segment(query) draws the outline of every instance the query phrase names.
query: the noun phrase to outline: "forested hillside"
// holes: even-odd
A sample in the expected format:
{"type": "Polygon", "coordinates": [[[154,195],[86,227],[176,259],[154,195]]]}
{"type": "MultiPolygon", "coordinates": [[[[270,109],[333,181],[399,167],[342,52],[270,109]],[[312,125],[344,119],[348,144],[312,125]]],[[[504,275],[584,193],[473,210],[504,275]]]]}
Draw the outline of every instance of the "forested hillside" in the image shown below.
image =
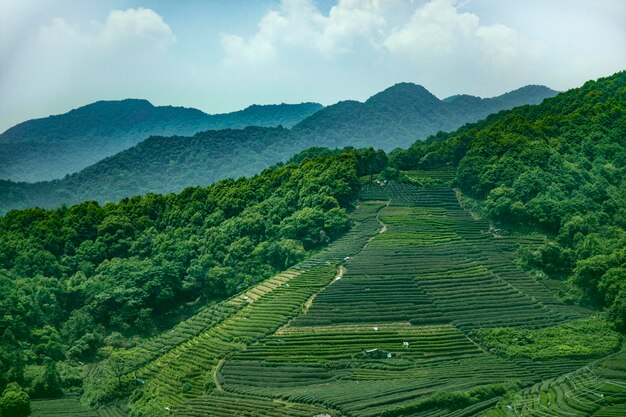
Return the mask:
{"type": "Polygon", "coordinates": [[[177,192],[192,184],[205,186],[222,179],[253,175],[273,164],[277,155],[297,150],[291,132],[283,127],[271,128],[249,127],[241,130],[223,130],[202,132],[192,137],[151,137],[136,146],[101,161],[75,174],[70,175],[62,180],[29,184],[0,181],[0,198],[5,208],[30,207],[54,207],[64,203],[71,204],[94,199],[100,202],[117,201],[124,197],[152,192],[160,193],[177,192]]]}
{"type": "Polygon", "coordinates": [[[556,93],[543,86],[528,86],[495,98],[485,99],[468,96],[457,96],[441,101],[421,86],[404,83],[392,87],[372,97],[364,103],[354,102],[342,102],[325,108],[309,117],[290,130],[282,128],[252,128],[202,132],[190,137],[151,137],[138,145],[60,180],[30,184],[0,181],[0,213],[16,208],[35,207],[53,208],[64,204],[73,204],[87,200],[96,200],[102,203],[138,194],[150,192],[160,193],[177,192],[188,186],[205,186],[224,178],[250,176],[276,163],[285,161],[298,152],[313,146],[326,146],[332,148],[371,146],[388,150],[401,146],[407,146],[415,140],[443,130],[452,130],[470,121],[475,121],[491,113],[521,104],[536,103],[556,93]]]}
{"type": "Polygon", "coordinates": [[[322,108],[320,104],[314,103],[267,105],[252,105],[243,110],[230,113],[210,115],[192,108],[166,106],[156,107],[146,100],[129,99],[118,101],[101,101],[84,106],[64,114],[23,122],[9,129],[0,135],[0,178],[30,182],[54,179],[76,172],[109,156],[128,148],[153,135],[171,136],[178,135],[190,136],[198,132],[214,129],[243,128],[249,126],[290,127],[322,108]]]}
{"type": "MultiPolygon", "coordinates": [[[[101,415],[156,417],[165,413],[181,417],[251,415],[382,417],[418,416],[617,416],[626,411],[625,329],[626,277],[626,71],[589,83],[538,104],[502,112],[451,133],[440,133],[387,156],[383,151],[312,148],[251,178],[226,179],[206,188],[191,187],[178,194],[139,196],[100,206],[94,201],[52,210],[34,209],[12,211],[0,218],[0,392],[0,405],[41,397],[81,391],[83,406],[100,407],[101,415]]],[[[244,131],[261,154],[277,135],[287,144],[296,134],[285,128],[251,128],[204,133],[191,138],[169,138],[183,144],[210,135],[225,148],[247,147],[239,135],[244,131]]],[[[166,165],[146,165],[160,181],[167,181],[166,165]]],[[[130,150],[127,165],[135,160],[131,151],[165,139],[155,137],[130,150]]],[[[35,403],[42,410],[56,410],[58,402],[35,403]]]]}
{"type": "Polygon", "coordinates": [[[97,360],[100,352],[127,345],[128,337],[155,334],[158,324],[174,314],[228,297],[293,265],[345,233],[352,226],[346,210],[351,208],[360,188],[358,177],[381,171],[387,162],[384,153],[364,150],[319,157],[265,171],[251,179],[225,180],[206,188],[189,188],[177,195],[146,195],[103,206],[90,202],[55,210],[32,209],[12,212],[0,219],[0,338],[0,393],[10,382],[18,382],[34,398],[59,394],[62,389],[78,389],[81,383],[80,363],[97,360]]]}
{"type": "Polygon", "coordinates": [[[438,135],[425,142],[417,142],[407,150],[398,151],[390,156],[396,168],[408,169],[451,165],[457,167],[456,183],[462,192],[480,203],[476,208],[486,216],[511,227],[533,227],[548,233],[551,238],[546,244],[525,254],[524,262],[556,278],[569,277],[569,296],[588,305],[608,307],[612,320],[623,330],[626,321],[626,72],[620,72],[610,77],[588,82],[582,86],[546,100],[540,106],[525,106],[489,117],[485,120],[452,133],[438,135]]]}

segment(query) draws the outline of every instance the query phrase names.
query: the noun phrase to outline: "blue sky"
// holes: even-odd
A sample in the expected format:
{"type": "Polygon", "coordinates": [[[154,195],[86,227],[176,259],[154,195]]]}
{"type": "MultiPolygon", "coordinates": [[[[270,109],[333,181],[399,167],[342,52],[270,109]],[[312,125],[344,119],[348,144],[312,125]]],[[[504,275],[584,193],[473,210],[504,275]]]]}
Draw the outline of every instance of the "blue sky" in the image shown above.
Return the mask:
{"type": "Polygon", "coordinates": [[[85,104],[101,99],[146,98],[156,105],[177,105],[197,108],[210,113],[234,111],[250,104],[313,101],[329,104],[345,99],[362,100],[394,83],[406,81],[422,84],[440,98],[460,93],[491,97],[527,84],[544,84],[559,90],[575,87],[588,80],[626,69],[626,2],[622,0],[256,0],[245,1],[231,0],[108,0],[0,0],[0,131],[27,119],[62,113],[85,104]]]}

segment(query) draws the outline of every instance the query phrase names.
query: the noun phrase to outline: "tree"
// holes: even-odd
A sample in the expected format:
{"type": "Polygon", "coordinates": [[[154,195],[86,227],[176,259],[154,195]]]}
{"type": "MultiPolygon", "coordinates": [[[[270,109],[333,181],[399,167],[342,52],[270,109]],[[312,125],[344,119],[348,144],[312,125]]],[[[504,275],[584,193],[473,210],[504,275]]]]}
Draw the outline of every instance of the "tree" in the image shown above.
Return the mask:
{"type": "Polygon", "coordinates": [[[351,221],[348,215],[345,210],[338,208],[333,208],[325,213],[324,229],[332,239],[335,239],[345,232],[350,229],[351,225],[351,221]]]}
{"type": "Polygon", "coordinates": [[[123,378],[137,367],[137,359],[135,354],[129,351],[121,350],[113,351],[106,361],[106,366],[109,373],[115,380],[118,388],[123,387],[124,383],[123,378]]]}
{"type": "Polygon", "coordinates": [[[30,403],[30,399],[27,393],[16,383],[10,383],[4,391],[2,397],[0,397],[0,415],[3,417],[27,417],[31,412],[30,403]]]}
{"type": "Polygon", "coordinates": [[[301,241],[305,248],[312,248],[319,240],[319,232],[324,228],[324,212],[318,208],[305,207],[284,220],[280,226],[283,237],[290,239],[296,239],[301,241]]]}

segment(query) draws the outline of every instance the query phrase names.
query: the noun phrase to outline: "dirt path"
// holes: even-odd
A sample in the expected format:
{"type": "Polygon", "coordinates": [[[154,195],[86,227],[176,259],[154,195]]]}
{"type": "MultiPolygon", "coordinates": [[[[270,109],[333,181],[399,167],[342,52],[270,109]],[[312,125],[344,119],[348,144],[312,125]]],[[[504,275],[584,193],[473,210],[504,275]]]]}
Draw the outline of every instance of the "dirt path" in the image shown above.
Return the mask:
{"type": "Polygon", "coordinates": [[[339,279],[342,278],[345,272],[345,267],[341,263],[338,268],[338,270],[334,280],[330,282],[327,286],[324,287],[319,291],[311,296],[305,303],[303,307],[303,310],[301,314],[306,314],[313,302],[316,297],[322,290],[330,285],[331,285],[339,279]]]}
{"type": "MultiPolygon", "coordinates": [[[[380,208],[377,212],[376,215],[376,219],[381,226],[381,228],[378,232],[379,235],[386,232],[387,230],[387,226],[380,218],[380,211],[389,206],[390,202],[390,200],[386,202],[385,206],[380,208]]],[[[371,241],[376,238],[377,235],[373,235],[375,236],[370,237],[367,242],[364,246],[359,253],[366,249],[371,241]]]]}
{"type": "Polygon", "coordinates": [[[385,207],[380,208],[376,214],[376,219],[379,223],[381,225],[381,229],[379,232],[379,234],[381,234],[387,231],[387,226],[380,218],[380,211],[389,206],[390,202],[390,201],[391,200],[387,201],[385,207]]]}
{"type": "Polygon", "coordinates": [[[379,234],[381,234],[387,231],[387,225],[379,219],[378,214],[377,215],[377,219],[378,221],[381,225],[382,226],[380,232],[379,230],[379,234]]]}
{"type": "Polygon", "coordinates": [[[219,360],[218,364],[217,364],[213,373],[214,383],[215,381],[215,387],[217,391],[223,391],[223,389],[219,380],[218,374],[220,369],[223,365],[225,361],[225,359],[223,358],[219,360]]]}
{"type": "Polygon", "coordinates": [[[338,267],[337,272],[333,280],[329,282],[326,286],[322,287],[319,291],[313,294],[304,304],[301,313],[291,319],[286,323],[278,329],[276,330],[275,334],[279,334],[283,332],[283,330],[289,326],[298,316],[302,314],[306,314],[313,303],[317,295],[330,285],[331,285],[339,279],[343,277],[345,272],[345,268],[343,264],[340,264],[338,267]]]}

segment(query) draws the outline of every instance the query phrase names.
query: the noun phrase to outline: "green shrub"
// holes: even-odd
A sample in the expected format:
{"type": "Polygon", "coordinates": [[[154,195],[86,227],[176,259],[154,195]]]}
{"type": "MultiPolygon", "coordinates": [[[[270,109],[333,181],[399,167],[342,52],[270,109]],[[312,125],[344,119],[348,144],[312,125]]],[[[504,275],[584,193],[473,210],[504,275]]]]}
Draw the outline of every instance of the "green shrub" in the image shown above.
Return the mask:
{"type": "Polygon", "coordinates": [[[30,404],[30,400],[28,394],[16,383],[9,383],[0,399],[0,415],[3,417],[24,417],[29,415],[31,411],[30,404]]]}
{"type": "Polygon", "coordinates": [[[526,358],[534,360],[542,360],[562,357],[577,358],[600,357],[619,350],[622,343],[622,338],[620,334],[610,329],[610,325],[605,319],[595,316],[590,318],[582,319],[554,326],[534,330],[509,328],[480,329],[475,332],[482,345],[504,356],[514,358],[526,358]]]}

